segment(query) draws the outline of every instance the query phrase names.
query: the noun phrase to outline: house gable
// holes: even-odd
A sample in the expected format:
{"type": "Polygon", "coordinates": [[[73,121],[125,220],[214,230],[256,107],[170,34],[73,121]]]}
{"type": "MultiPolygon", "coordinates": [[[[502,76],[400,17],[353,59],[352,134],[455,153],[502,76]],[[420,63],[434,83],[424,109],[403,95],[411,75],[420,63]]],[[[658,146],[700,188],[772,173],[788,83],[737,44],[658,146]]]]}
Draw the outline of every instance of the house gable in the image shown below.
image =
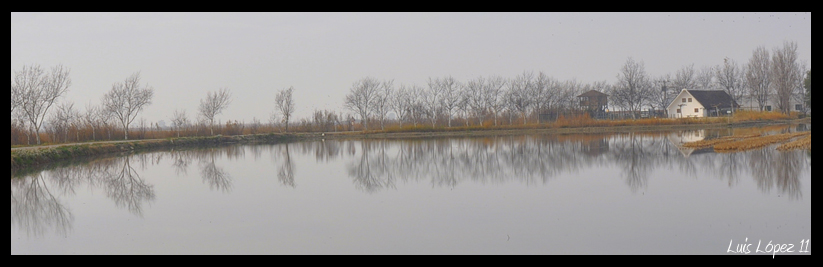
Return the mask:
{"type": "Polygon", "coordinates": [[[696,99],[688,90],[684,89],[681,92],[666,109],[671,110],[677,107],[682,104],[695,104],[699,106],[699,108],[704,109],[705,107],[703,104],[696,100],[696,99]],[[688,99],[692,99],[692,102],[689,102],[688,99]],[[685,103],[681,100],[686,99],[685,103]]]}

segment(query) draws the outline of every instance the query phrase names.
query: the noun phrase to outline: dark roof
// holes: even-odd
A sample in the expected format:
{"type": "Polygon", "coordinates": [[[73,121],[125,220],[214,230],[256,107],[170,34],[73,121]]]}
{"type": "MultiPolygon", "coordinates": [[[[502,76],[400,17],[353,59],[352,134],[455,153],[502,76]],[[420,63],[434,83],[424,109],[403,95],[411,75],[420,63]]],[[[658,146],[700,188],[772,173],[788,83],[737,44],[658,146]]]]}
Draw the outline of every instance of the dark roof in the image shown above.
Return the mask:
{"type": "Polygon", "coordinates": [[[585,93],[578,96],[579,97],[594,97],[609,96],[606,94],[602,93],[595,90],[591,90],[591,91],[585,93]]]}
{"type": "Polygon", "coordinates": [[[712,108],[721,108],[719,109],[729,108],[731,103],[734,102],[734,107],[737,108],[741,107],[737,103],[732,100],[731,96],[724,91],[714,90],[709,91],[693,90],[688,90],[689,93],[701,104],[707,109],[712,108]]]}

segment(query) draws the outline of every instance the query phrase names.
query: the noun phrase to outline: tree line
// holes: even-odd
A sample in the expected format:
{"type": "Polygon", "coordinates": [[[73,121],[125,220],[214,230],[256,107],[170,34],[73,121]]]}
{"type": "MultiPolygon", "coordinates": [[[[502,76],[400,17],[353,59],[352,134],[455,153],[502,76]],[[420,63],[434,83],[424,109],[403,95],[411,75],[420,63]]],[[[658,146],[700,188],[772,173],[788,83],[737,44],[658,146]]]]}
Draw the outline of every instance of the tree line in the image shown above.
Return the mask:
{"type": "Polygon", "coordinates": [[[228,121],[224,126],[216,121],[231,103],[232,93],[227,87],[208,93],[201,101],[195,120],[190,120],[186,110],[176,110],[170,118],[171,131],[139,118],[139,113],[152,104],[155,88],[141,82],[140,72],[136,72],[122,82],[114,83],[110,91],[102,97],[99,106],[88,105],[82,113],[70,102],[57,103],[71,87],[70,70],[60,64],[48,71],[37,65],[25,66],[13,74],[11,87],[12,145],[42,144],[41,133],[53,143],[93,141],[138,138],[153,138],[250,134],[293,131],[322,132],[385,129],[389,126],[400,127],[432,127],[523,125],[539,123],[562,116],[578,116],[582,114],[578,95],[593,90],[608,94],[609,109],[623,114],[621,118],[638,119],[643,111],[664,116],[666,108],[682,89],[723,90],[739,103],[755,103],[757,110],[764,111],[767,104],[773,101],[781,112],[789,114],[793,109],[792,103],[801,103],[803,113],[810,112],[810,71],[805,63],[798,62],[797,43],[787,42],[771,51],[761,46],[754,50],[748,62],[742,65],[727,57],[720,65],[696,69],[692,63],[671,74],[653,77],[646,70],[644,62],[628,58],[620,70],[615,83],[604,81],[585,83],[575,80],[562,81],[542,72],[525,72],[512,78],[489,76],[460,81],[450,76],[429,78],[424,85],[397,83],[392,79],[363,78],[353,83],[344,101],[345,112],[316,110],[310,118],[294,120],[295,105],[294,88],[280,90],[273,101],[274,110],[265,124],[256,118],[251,122],[228,121]]]}

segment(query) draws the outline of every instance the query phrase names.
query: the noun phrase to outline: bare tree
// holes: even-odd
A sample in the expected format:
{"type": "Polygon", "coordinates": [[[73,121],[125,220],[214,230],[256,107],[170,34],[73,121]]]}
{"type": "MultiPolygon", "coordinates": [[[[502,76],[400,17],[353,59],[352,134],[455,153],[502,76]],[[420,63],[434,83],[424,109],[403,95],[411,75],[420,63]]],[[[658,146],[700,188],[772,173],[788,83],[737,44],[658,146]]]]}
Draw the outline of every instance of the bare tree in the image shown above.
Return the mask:
{"type": "Polygon", "coordinates": [[[81,119],[82,119],[83,123],[88,127],[92,129],[92,140],[96,142],[96,134],[98,126],[100,122],[100,114],[99,107],[90,104],[86,106],[86,110],[81,119]]]}
{"type": "MultiPolygon", "coordinates": [[[[716,76],[717,84],[728,94],[729,94],[734,101],[739,103],[741,99],[745,94],[745,85],[744,72],[733,59],[726,58],[724,61],[724,65],[716,68],[716,76]]],[[[731,102],[729,106],[734,106],[731,102]]]]}
{"type": "Polygon", "coordinates": [[[217,115],[221,114],[228,106],[231,102],[231,92],[226,88],[222,88],[216,92],[208,92],[206,99],[201,100],[199,110],[200,116],[202,116],[205,120],[209,122],[211,135],[214,136],[214,121],[217,115]]]}
{"type": "Polygon", "coordinates": [[[470,119],[471,108],[469,105],[470,96],[469,95],[468,87],[464,85],[460,91],[460,100],[457,104],[457,111],[463,115],[463,119],[465,120],[466,127],[469,127],[470,119]]]}
{"type": "Polygon", "coordinates": [[[79,112],[74,108],[74,103],[68,102],[60,104],[56,107],[56,111],[53,115],[52,121],[52,125],[57,131],[63,135],[63,142],[69,142],[69,135],[71,127],[75,125],[80,116],[79,112]]]}
{"type": "Polygon", "coordinates": [[[125,134],[124,140],[129,140],[129,127],[143,109],[147,106],[151,104],[154,93],[154,89],[148,85],[140,86],[140,72],[136,72],[122,83],[115,83],[112,87],[111,91],[102,98],[102,105],[120,124],[123,127],[125,134]]]}
{"type": "Polygon", "coordinates": [[[715,86],[715,82],[714,80],[715,76],[715,72],[712,67],[703,67],[700,72],[696,74],[695,83],[695,87],[700,90],[714,90],[715,86]]]}
{"type": "Polygon", "coordinates": [[[766,48],[761,46],[754,51],[752,57],[749,61],[746,73],[746,79],[748,83],[749,91],[752,101],[757,103],[760,111],[763,111],[769,99],[771,87],[771,60],[770,53],[766,48]]]}
{"type": "Polygon", "coordinates": [[[637,120],[637,114],[647,100],[651,89],[651,85],[643,62],[637,62],[629,58],[618,76],[618,84],[612,89],[611,97],[615,103],[626,111],[630,111],[632,118],[637,120]]]}
{"type": "Polygon", "coordinates": [[[462,85],[457,80],[450,76],[438,80],[442,91],[441,105],[444,112],[445,111],[448,118],[448,127],[452,127],[452,118],[457,109],[461,100],[461,91],[462,85]]]}
{"type": "MultiPolygon", "coordinates": [[[[670,76],[667,75],[665,76],[654,79],[652,87],[650,91],[651,95],[649,101],[651,106],[657,110],[665,111],[668,106],[674,100],[672,99],[678,95],[672,91],[670,87],[673,84],[670,76]]],[[[683,88],[689,88],[688,86],[683,88]]],[[[682,90],[682,88],[678,90],[682,90]]]]}
{"type": "Polygon", "coordinates": [[[513,109],[522,115],[523,119],[523,124],[526,126],[529,109],[533,106],[534,102],[532,97],[534,88],[534,74],[529,72],[525,72],[518,76],[509,83],[509,89],[510,93],[508,99],[510,107],[515,108],[513,109]]]}
{"type": "Polygon", "coordinates": [[[443,97],[443,87],[438,79],[433,79],[429,78],[428,83],[428,89],[425,95],[425,109],[432,126],[432,127],[436,127],[437,117],[439,112],[441,108],[440,102],[443,97]]]}
{"type": "MultiPolygon", "coordinates": [[[[697,76],[696,72],[694,68],[694,64],[688,65],[690,66],[685,66],[676,72],[674,79],[669,86],[672,86],[678,94],[682,89],[696,89],[697,85],[697,76]]],[[[710,79],[707,79],[707,76],[703,78],[703,83],[710,83],[710,79]]],[[[701,89],[708,87],[703,85],[701,89]]]]}
{"type": "Polygon", "coordinates": [[[555,95],[553,89],[556,84],[556,80],[543,72],[539,72],[536,78],[532,92],[532,98],[534,102],[534,109],[537,114],[547,113],[552,106],[553,99],[555,95]]]}
{"type": "Polygon", "coordinates": [[[807,74],[806,78],[804,82],[805,87],[806,91],[806,97],[805,101],[810,110],[811,108],[811,70],[809,70],[807,74]]]}
{"type": "Polygon", "coordinates": [[[181,129],[187,125],[188,125],[188,120],[187,115],[185,110],[175,110],[174,113],[173,117],[171,119],[172,125],[176,131],[177,133],[177,137],[180,138],[181,129]]]}
{"type": "Polygon", "coordinates": [[[389,104],[397,119],[401,128],[403,127],[403,120],[407,118],[407,117],[411,111],[411,98],[409,94],[409,90],[405,85],[401,84],[399,90],[393,94],[390,98],[389,104]]]}
{"type": "Polygon", "coordinates": [[[19,96],[19,107],[22,114],[32,128],[38,145],[42,143],[39,134],[46,116],[50,108],[55,104],[56,100],[66,93],[71,84],[71,80],[69,76],[70,70],[60,65],[53,67],[49,75],[38,65],[24,66],[22,70],[16,71],[12,83],[12,87],[17,89],[19,96]]]}
{"type": "Polygon", "coordinates": [[[345,108],[355,113],[360,116],[365,130],[368,130],[368,120],[376,100],[379,94],[380,85],[381,85],[379,81],[373,78],[368,77],[360,80],[354,83],[350,90],[350,93],[346,96],[345,105],[344,103],[345,108]]]}
{"type": "Polygon", "coordinates": [[[564,82],[562,85],[561,90],[557,93],[558,95],[556,98],[560,108],[565,110],[574,109],[578,108],[579,102],[575,100],[577,96],[582,93],[581,90],[582,86],[580,82],[574,79],[564,82]]]}
{"type": "Polygon", "coordinates": [[[482,106],[491,111],[494,118],[494,123],[496,127],[498,124],[498,117],[504,108],[505,104],[503,97],[507,83],[506,79],[502,77],[498,76],[492,76],[487,78],[483,84],[482,97],[482,106]]]}
{"type": "Polygon", "coordinates": [[[785,114],[790,114],[791,108],[791,101],[792,93],[799,80],[802,76],[799,65],[797,61],[798,56],[797,51],[797,44],[793,42],[786,42],[782,48],[776,48],[773,55],[772,68],[772,85],[775,89],[778,108],[785,114]]]}
{"type": "Polygon", "coordinates": [[[381,130],[385,130],[385,119],[388,113],[391,109],[390,101],[394,93],[393,79],[392,81],[385,81],[382,83],[374,100],[374,104],[372,107],[374,113],[379,121],[381,126],[381,130]]]}
{"type": "Polygon", "coordinates": [[[427,114],[425,101],[426,95],[425,89],[422,87],[417,85],[413,85],[410,90],[409,95],[411,99],[411,116],[413,121],[413,125],[417,128],[418,123],[423,121],[425,115],[427,114]]]}
{"type": "Polygon", "coordinates": [[[106,107],[101,105],[101,106],[97,108],[99,122],[101,123],[102,127],[106,129],[108,140],[113,140],[112,136],[113,128],[113,123],[114,117],[112,113],[106,107]]]}
{"type": "Polygon", "coordinates": [[[488,97],[486,89],[486,79],[482,77],[478,77],[478,78],[470,80],[466,85],[466,100],[467,104],[470,108],[475,114],[475,116],[478,120],[478,124],[482,124],[487,111],[488,97]]]}
{"type": "Polygon", "coordinates": [[[807,63],[804,62],[799,64],[799,68],[800,78],[796,80],[798,82],[794,88],[792,95],[792,99],[793,103],[797,103],[799,109],[794,109],[806,115],[807,115],[810,110],[807,99],[809,98],[809,93],[806,89],[806,82],[807,76],[810,72],[807,63]]]}
{"type": "Polygon", "coordinates": [[[276,97],[275,101],[275,105],[278,113],[282,115],[285,126],[285,131],[288,132],[289,123],[292,116],[295,110],[295,101],[293,97],[294,88],[292,87],[287,88],[289,89],[281,90],[276,97]]]}
{"type": "Polygon", "coordinates": [[[17,88],[13,82],[11,85],[11,114],[14,114],[15,109],[16,110],[20,103],[20,97],[19,90],[17,90],[17,88]]]}

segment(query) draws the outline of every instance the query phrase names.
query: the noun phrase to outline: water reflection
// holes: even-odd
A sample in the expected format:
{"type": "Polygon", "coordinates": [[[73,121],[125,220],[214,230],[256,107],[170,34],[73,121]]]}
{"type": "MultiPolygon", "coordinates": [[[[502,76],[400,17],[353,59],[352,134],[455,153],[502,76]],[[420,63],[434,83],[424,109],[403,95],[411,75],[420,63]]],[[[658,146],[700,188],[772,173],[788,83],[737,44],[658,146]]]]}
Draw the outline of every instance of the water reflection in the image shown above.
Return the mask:
{"type": "Polygon", "coordinates": [[[529,186],[545,185],[559,178],[574,179],[576,174],[592,169],[601,168],[612,170],[602,179],[620,179],[633,194],[644,192],[660,172],[679,172],[695,179],[720,179],[732,187],[751,177],[761,192],[795,200],[803,199],[800,177],[810,171],[810,152],[777,152],[773,148],[733,154],[717,154],[709,150],[683,150],[682,142],[703,138],[714,138],[728,133],[699,131],[657,134],[578,135],[574,136],[549,135],[401,140],[333,140],[271,145],[235,146],[150,153],[90,161],[83,164],[43,171],[11,179],[12,226],[24,230],[30,235],[42,235],[48,232],[65,235],[72,229],[73,214],[60,199],[75,195],[78,189],[87,188],[103,190],[116,207],[127,210],[136,216],[142,216],[144,207],[156,198],[154,185],[144,175],[150,166],[170,166],[178,177],[187,176],[191,167],[196,166],[200,178],[212,190],[230,194],[235,184],[248,181],[234,180],[222,165],[225,159],[239,161],[266,161],[265,154],[277,169],[277,179],[282,187],[296,188],[298,181],[295,162],[302,157],[312,157],[317,164],[345,162],[345,174],[356,189],[369,194],[398,189],[398,185],[426,183],[435,188],[454,188],[466,183],[489,185],[517,183],[529,186]]]}
{"type": "MultiPolygon", "coordinates": [[[[620,171],[612,178],[621,179],[634,194],[647,188],[652,175],[658,171],[678,171],[696,179],[708,178],[724,180],[730,188],[739,183],[740,177],[753,177],[761,186],[761,192],[770,193],[774,188],[783,195],[798,199],[800,190],[799,180],[802,173],[811,169],[803,152],[776,152],[773,148],[734,154],[717,154],[710,150],[700,150],[681,156],[683,150],[680,144],[671,142],[672,136],[641,134],[625,134],[608,136],[541,136],[493,137],[470,139],[414,140],[368,140],[353,142],[342,142],[341,146],[352,147],[359,144],[360,150],[356,157],[351,157],[347,163],[349,175],[357,188],[370,194],[395,187],[396,183],[427,182],[434,187],[455,187],[464,182],[487,184],[521,183],[529,186],[547,184],[557,177],[566,174],[574,175],[581,171],[599,167],[614,167],[620,171]]],[[[342,155],[323,154],[323,159],[342,155]]],[[[318,154],[324,148],[316,147],[318,154]]],[[[312,142],[303,146],[313,146],[312,142]]]]}
{"type": "Polygon", "coordinates": [[[283,160],[278,172],[278,179],[282,185],[294,188],[296,188],[295,177],[295,166],[291,159],[291,154],[289,150],[290,144],[285,144],[280,147],[284,148],[280,153],[282,156],[283,160]]]}
{"type": "MultiPolygon", "coordinates": [[[[30,236],[41,236],[47,232],[54,231],[57,235],[65,236],[70,231],[73,220],[73,216],[70,210],[64,206],[52,192],[53,190],[45,180],[49,178],[45,173],[40,173],[24,179],[12,179],[11,190],[11,225],[25,232],[30,236]]],[[[56,190],[64,190],[66,189],[55,186],[56,190]]]]}
{"type": "MultiPolygon", "coordinates": [[[[217,154],[213,148],[209,150],[203,150],[198,153],[193,154],[201,154],[200,161],[200,169],[201,177],[204,183],[208,184],[211,190],[219,190],[225,193],[229,193],[232,188],[232,177],[222,168],[217,166],[215,162],[216,160],[217,154]]],[[[243,150],[242,149],[234,149],[227,149],[227,155],[234,151],[243,150]]]]}
{"type": "Polygon", "coordinates": [[[95,189],[103,189],[106,195],[118,208],[125,209],[138,216],[142,216],[144,204],[155,199],[154,187],[146,182],[132,166],[132,161],[137,161],[144,169],[150,162],[151,158],[145,155],[97,160],[85,165],[59,168],[30,174],[24,177],[12,178],[11,183],[11,224],[26,232],[30,235],[39,236],[51,231],[60,235],[64,235],[70,230],[73,219],[71,211],[60,201],[60,197],[73,196],[77,189],[84,186],[95,189]]]}
{"type": "Polygon", "coordinates": [[[130,157],[126,157],[121,159],[122,166],[118,167],[116,164],[117,159],[111,160],[112,164],[110,168],[103,168],[99,175],[99,179],[106,191],[108,197],[112,199],[118,208],[126,208],[131,212],[137,215],[142,215],[143,207],[143,203],[153,200],[155,197],[153,185],[148,184],[131,165],[130,157]]]}

